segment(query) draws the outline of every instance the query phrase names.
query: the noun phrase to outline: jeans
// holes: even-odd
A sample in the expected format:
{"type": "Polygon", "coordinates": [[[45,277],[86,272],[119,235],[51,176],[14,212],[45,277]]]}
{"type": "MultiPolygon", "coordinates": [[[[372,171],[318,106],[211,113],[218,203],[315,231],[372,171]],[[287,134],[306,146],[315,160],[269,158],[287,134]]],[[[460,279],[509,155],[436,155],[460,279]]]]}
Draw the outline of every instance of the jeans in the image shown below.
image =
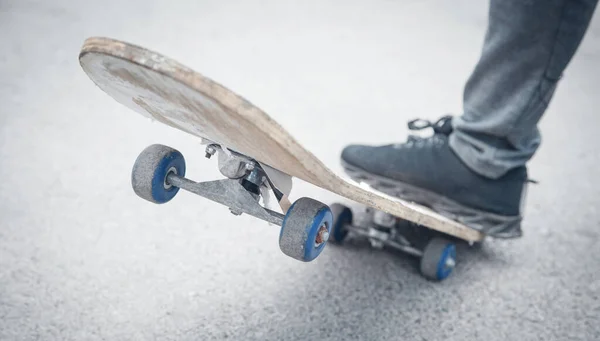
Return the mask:
{"type": "Polygon", "coordinates": [[[489,11],[489,20],[482,53],[476,67],[465,85],[462,115],[453,119],[453,132],[450,136],[450,147],[472,170],[484,176],[495,179],[500,177],[513,168],[525,165],[540,145],[541,139],[537,124],[548,106],[563,72],[576,51],[588,27],[598,0],[491,0],[489,11]]]}

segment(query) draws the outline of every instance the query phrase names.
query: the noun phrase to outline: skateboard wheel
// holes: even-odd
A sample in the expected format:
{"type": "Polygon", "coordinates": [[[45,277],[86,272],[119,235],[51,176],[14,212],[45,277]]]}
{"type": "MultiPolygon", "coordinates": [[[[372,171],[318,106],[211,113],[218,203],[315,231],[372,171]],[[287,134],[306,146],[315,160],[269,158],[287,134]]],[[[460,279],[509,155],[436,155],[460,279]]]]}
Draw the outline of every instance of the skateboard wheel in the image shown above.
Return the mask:
{"type": "Polygon", "coordinates": [[[183,176],[185,175],[185,161],[183,156],[179,151],[163,145],[155,144],[144,149],[137,158],[133,166],[131,180],[134,191],[139,197],[154,203],[161,204],[170,201],[177,193],[179,188],[168,184],[166,179],[168,174],[173,173],[183,176]]]}
{"type": "Polygon", "coordinates": [[[456,264],[456,249],[454,244],[444,239],[438,238],[433,238],[426,246],[423,252],[423,255],[420,262],[420,269],[422,274],[429,279],[439,281],[446,279],[450,275],[456,264]]]}
{"type": "Polygon", "coordinates": [[[332,214],[328,206],[318,201],[308,198],[299,198],[288,210],[283,221],[279,239],[279,245],[282,252],[287,255],[300,261],[309,262],[315,259],[323,250],[331,232],[333,220],[332,214]]]}
{"type": "Polygon", "coordinates": [[[336,203],[329,206],[332,212],[333,220],[332,230],[331,232],[330,241],[336,244],[342,244],[348,234],[348,230],[347,226],[351,225],[353,220],[353,215],[351,209],[341,204],[336,203]]]}

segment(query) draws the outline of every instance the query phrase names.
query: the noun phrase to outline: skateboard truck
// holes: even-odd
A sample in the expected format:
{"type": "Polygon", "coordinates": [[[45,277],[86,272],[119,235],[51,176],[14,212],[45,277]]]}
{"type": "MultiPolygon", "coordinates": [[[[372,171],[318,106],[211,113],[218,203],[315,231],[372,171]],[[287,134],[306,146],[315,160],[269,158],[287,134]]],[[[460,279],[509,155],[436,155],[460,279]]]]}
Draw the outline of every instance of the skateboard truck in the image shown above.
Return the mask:
{"type": "Polygon", "coordinates": [[[442,280],[448,277],[456,265],[456,252],[455,245],[442,238],[433,238],[421,249],[401,233],[397,227],[398,218],[390,214],[376,210],[369,212],[370,218],[367,224],[353,222],[353,214],[350,208],[340,204],[332,204],[330,207],[333,214],[333,231],[330,239],[332,243],[341,244],[347,239],[350,234],[362,237],[368,240],[372,247],[379,249],[389,247],[416,257],[420,258],[420,271],[426,278],[434,280],[442,280]]]}
{"type": "Polygon", "coordinates": [[[201,182],[195,182],[185,177],[185,160],[180,152],[167,146],[155,144],[144,149],[135,161],[132,172],[132,186],[136,194],[142,198],[157,204],[162,204],[171,200],[177,193],[180,188],[228,207],[233,214],[238,215],[245,213],[281,227],[279,241],[280,249],[287,255],[298,260],[308,262],[314,260],[322,251],[329,237],[333,222],[332,214],[328,206],[310,198],[301,198],[294,202],[283,214],[264,207],[260,204],[260,198],[265,196],[269,189],[274,193],[280,204],[287,197],[273,185],[263,168],[255,161],[239,153],[225,149],[215,144],[207,145],[206,154],[207,159],[219,152],[219,169],[226,179],[201,182]]]}
{"type": "Polygon", "coordinates": [[[291,207],[288,197],[292,187],[292,181],[290,176],[270,167],[266,165],[262,165],[256,161],[244,155],[220,146],[209,141],[210,144],[206,148],[206,157],[210,159],[214,154],[218,152],[218,166],[221,174],[230,179],[239,179],[245,176],[248,177],[242,181],[243,186],[248,190],[258,195],[261,188],[267,189],[263,194],[268,196],[268,189],[273,192],[281,209],[285,213],[291,207]],[[258,187],[258,191],[254,186],[258,187]]]}

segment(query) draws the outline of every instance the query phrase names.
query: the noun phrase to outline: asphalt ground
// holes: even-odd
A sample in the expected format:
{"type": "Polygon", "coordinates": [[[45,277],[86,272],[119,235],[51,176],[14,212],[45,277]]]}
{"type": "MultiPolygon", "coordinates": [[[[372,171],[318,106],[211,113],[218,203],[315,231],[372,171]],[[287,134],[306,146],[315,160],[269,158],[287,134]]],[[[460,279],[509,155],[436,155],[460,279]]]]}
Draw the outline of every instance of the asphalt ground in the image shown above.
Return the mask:
{"type": "MultiPolygon", "coordinates": [[[[219,178],[215,163],[204,159],[199,141],[165,126],[145,120],[99,91],[80,68],[77,57],[85,37],[106,36],[129,41],[162,52],[229,87],[262,108],[333,169],[340,172],[339,153],[347,143],[394,143],[407,138],[406,120],[419,117],[432,119],[461,110],[462,87],[479,55],[486,24],[487,2],[457,1],[179,1],[4,1],[0,1],[0,294],[0,340],[432,340],[600,340],[600,202],[598,132],[600,125],[600,22],[596,17],[541,123],[544,143],[530,164],[530,175],[540,183],[530,188],[524,224],[525,236],[513,242],[489,241],[478,248],[460,247],[457,270],[444,283],[432,283],[420,277],[414,259],[394,252],[374,250],[363,243],[352,243],[344,248],[329,246],[315,262],[305,264],[286,257],[278,248],[279,229],[247,216],[235,217],[226,208],[184,192],[167,205],[155,206],[136,197],[130,186],[130,171],[137,154],[150,143],[164,143],[182,151],[188,161],[188,177],[199,181],[219,178]]],[[[302,182],[295,182],[294,194],[332,203],[341,199],[302,182]]]]}

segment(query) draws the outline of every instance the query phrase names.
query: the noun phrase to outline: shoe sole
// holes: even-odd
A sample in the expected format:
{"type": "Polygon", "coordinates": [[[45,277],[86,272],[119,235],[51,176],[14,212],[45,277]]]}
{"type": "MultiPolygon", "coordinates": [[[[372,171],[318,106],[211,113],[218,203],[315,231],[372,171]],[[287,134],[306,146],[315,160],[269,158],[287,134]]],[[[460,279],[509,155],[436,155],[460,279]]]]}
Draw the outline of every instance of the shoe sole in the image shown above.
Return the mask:
{"type": "Polygon", "coordinates": [[[509,239],[518,238],[522,236],[521,224],[522,216],[505,216],[484,211],[465,206],[451,199],[431,191],[427,190],[402,182],[386,178],[369,172],[355,166],[349,164],[342,160],[342,165],[345,171],[354,181],[366,183],[374,189],[383,193],[426,206],[438,213],[448,218],[463,224],[488,236],[496,238],[509,239]]]}

